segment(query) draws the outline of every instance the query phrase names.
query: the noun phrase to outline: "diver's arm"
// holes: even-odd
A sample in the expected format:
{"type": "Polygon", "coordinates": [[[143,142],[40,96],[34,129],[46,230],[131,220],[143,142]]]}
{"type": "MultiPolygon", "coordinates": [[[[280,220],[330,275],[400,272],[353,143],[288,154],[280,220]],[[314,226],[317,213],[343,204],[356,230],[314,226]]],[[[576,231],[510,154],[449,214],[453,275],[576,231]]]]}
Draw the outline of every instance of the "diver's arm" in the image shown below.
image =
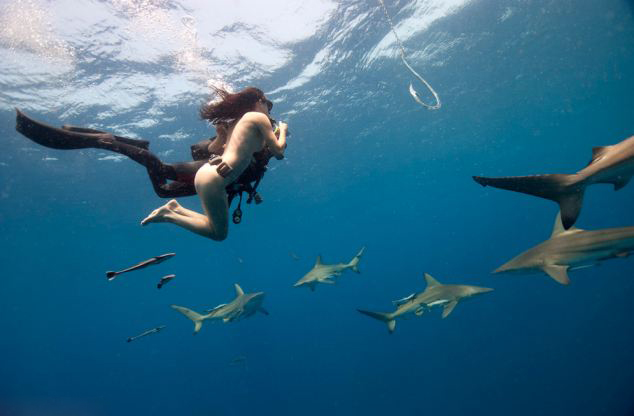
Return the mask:
{"type": "Polygon", "coordinates": [[[282,151],[281,155],[275,155],[276,159],[280,160],[284,159],[284,155],[283,153],[287,147],[286,138],[288,134],[287,128],[288,128],[287,124],[283,122],[280,122],[277,127],[277,128],[274,133],[278,144],[282,133],[283,131],[284,137],[284,141],[282,147],[282,151]]]}
{"type": "Polygon", "coordinates": [[[216,138],[210,144],[208,148],[211,154],[222,155],[224,151],[226,145],[228,128],[225,123],[220,123],[215,126],[216,130],[216,138]]]}
{"type": "Polygon", "coordinates": [[[286,137],[287,127],[286,123],[280,122],[279,125],[280,130],[279,139],[275,136],[269,118],[262,114],[257,116],[256,123],[264,139],[264,145],[268,147],[271,152],[278,160],[284,158],[284,151],[286,147],[286,137]]]}

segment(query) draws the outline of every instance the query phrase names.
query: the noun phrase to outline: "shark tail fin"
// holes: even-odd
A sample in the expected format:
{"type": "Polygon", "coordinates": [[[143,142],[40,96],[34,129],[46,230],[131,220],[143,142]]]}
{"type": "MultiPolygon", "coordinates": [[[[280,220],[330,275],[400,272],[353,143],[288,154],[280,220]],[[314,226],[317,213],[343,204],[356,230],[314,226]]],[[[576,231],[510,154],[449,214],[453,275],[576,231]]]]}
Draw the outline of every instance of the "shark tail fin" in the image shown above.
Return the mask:
{"type": "Polygon", "coordinates": [[[171,307],[181,313],[194,322],[195,327],[194,329],[194,333],[198,333],[202,326],[204,316],[194,311],[184,307],[176,305],[171,305],[171,307]]]}
{"type": "Polygon", "coordinates": [[[560,205],[562,216],[562,222],[565,229],[570,228],[575,222],[580,212],[584,194],[585,186],[581,185],[576,174],[546,174],[540,175],[510,177],[490,178],[474,176],[473,179],[483,186],[491,186],[497,188],[519,192],[555,201],[560,205]]]}
{"type": "Polygon", "coordinates": [[[393,333],[395,329],[396,322],[392,315],[389,313],[374,312],[365,310],[357,309],[360,313],[369,316],[373,318],[386,323],[388,328],[389,333],[393,333]]]}
{"type": "Polygon", "coordinates": [[[351,270],[357,273],[360,273],[358,266],[359,263],[361,258],[364,253],[365,249],[363,246],[356,256],[352,259],[348,265],[350,266],[351,270]]]}

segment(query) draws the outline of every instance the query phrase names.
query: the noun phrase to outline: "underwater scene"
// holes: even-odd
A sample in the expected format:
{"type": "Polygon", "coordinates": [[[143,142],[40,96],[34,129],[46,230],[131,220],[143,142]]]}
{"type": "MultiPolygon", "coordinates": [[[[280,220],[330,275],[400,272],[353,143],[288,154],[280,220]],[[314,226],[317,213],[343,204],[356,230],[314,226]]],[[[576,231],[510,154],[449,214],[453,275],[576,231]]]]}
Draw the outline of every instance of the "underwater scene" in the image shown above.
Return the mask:
{"type": "Polygon", "coordinates": [[[260,415],[610,415],[634,415],[634,184],[634,7],[632,0],[322,0],[261,2],[249,0],[1,0],[0,5],[0,264],[0,416],[260,415]]]}

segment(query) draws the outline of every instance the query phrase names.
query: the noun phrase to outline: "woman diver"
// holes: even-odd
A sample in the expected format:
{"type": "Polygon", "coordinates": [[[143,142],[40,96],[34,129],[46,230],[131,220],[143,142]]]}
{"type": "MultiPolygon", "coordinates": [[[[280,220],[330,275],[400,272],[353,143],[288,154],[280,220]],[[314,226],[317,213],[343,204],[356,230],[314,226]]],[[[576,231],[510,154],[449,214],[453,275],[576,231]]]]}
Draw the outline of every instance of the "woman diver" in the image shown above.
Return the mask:
{"type": "MultiPolygon", "coordinates": [[[[70,126],[56,128],[34,120],[17,110],[16,130],[33,141],[49,148],[66,149],[98,148],[123,154],[146,168],[156,194],[165,199],[199,194],[207,216],[183,208],[174,200],[156,210],[142,221],[143,225],[152,222],[173,222],[189,230],[218,241],[225,239],[228,231],[228,207],[233,197],[245,191],[249,193],[249,202],[252,197],[259,201],[255,188],[264,173],[270,156],[282,159],[286,144],[287,124],[279,123],[279,141],[273,132],[272,126],[273,120],[268,117],[272,104],[260,89],[249,87],[234,95],[222,89],[215,89],[221,100],[201,107],[201,117],[212,122],[216,128],[217,137],[192,145],[192,155],[195,161],[171,164],[165,163],[148,150],[149,142],[118,136],[92,129],[70,126]],[[226,189],[217,190],[222,183],[226,189]]],[[[234,222],[238,223],[240,219],[234,212],[234,222]]]]}
{"type": "Polygon", "coordinates": [[[199,168],[195,176],[194,183],[196,191],[200,198],[205,215],[182,207],[175,199],[155,210],[140,223],[143,225],[153,222],[170,222],[205,237],[218,241],[224,240],[228,233],[228,203],[226,187],[237,179],[249,165],[254,154],[261,151],[266,147],[278,159],[283,158],[286,145],[287,124],[279,123],[279,138],[274,135],[269,116],[273,103],[267,99],[262,91],[251,86],[238,93],[232,94],[220,89],[216,90],[220,97],[220,101],[205,105],[201,110],[201,116],[216,125],[226,122],[227,128],[227,143],[222,156],[213,157],[199,168]]]}

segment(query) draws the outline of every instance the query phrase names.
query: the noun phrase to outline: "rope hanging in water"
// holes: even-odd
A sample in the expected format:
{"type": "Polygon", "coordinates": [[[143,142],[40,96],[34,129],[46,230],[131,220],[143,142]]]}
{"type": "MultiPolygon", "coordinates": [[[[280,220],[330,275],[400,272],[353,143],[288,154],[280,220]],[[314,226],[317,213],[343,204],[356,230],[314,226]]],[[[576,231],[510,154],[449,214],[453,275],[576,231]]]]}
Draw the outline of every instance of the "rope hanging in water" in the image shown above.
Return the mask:
{"type": "Polygon", "coordinates": [[[422,101],[414,88],[412,83],[409,84],[409,93],[417,103],[430,110],[436,110],[441,108],[441,102],[439,96],[430,84],[420,75],[416,72],[406,60],[404,48],[397,34],[393,23],[389,15],[383,0],[379,0],[392,31],[395,37],[400,50],[400,56],[403,63],[410,72],[425,85],[432,94],[436,101],[436,105],[430,105],[422,101]]]}

